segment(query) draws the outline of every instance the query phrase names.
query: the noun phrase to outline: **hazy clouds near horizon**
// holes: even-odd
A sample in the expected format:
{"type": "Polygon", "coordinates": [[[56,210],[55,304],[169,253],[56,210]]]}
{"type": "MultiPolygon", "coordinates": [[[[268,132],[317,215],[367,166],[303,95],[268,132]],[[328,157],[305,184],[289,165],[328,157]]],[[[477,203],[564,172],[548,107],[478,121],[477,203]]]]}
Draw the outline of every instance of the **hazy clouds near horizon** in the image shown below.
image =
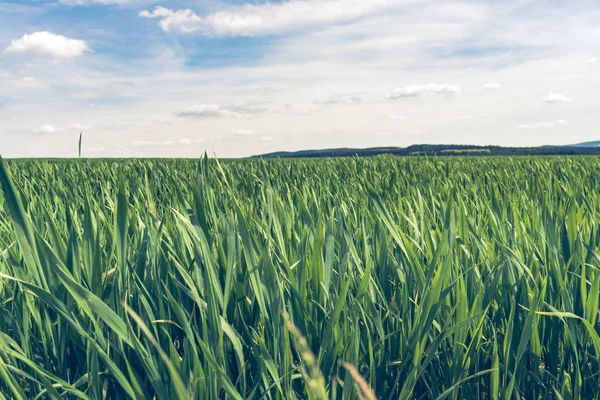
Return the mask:
{"type": "Polygon", "coordinates": [[[196,156],[205,151],[227,158],[283,150],[336,147],[404,146],[416,143],[496,144],[516,146],[571,143],[600,139],[600,25],[600,5],[586,0],[574,2],[520,1],[315,0],[259,1],[48,0],[0,2],[0,136],[3,156],[76,156],[79,131],[84,131],[84,156],[196,156]]]}

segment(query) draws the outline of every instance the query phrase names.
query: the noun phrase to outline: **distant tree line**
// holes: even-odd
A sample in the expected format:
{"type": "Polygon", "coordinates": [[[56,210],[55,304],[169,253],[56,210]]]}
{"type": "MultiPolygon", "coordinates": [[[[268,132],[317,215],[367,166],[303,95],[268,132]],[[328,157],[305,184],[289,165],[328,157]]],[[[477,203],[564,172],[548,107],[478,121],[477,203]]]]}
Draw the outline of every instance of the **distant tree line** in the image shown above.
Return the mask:
{"type": "Polygon", "coordinates": [[[362,149],[349,148],[345,148],[314,150],[307,150],[292,152],[277,152],[254,156],[254,158],[307,158],[330,157],[353,157],[355,156],[364,157],[384,155],[407,156],[432,156],[436,155],[443,156],[463,156],[468,155],[472,156],[481,155],[501,156],[566,155],[600,155],[600,147],[553,146],[523,147],[484,146],[462,145],[434,145],[422,144],[420,145],[413,145],[405,148],[395,147],[378,147],[362,149]]]}

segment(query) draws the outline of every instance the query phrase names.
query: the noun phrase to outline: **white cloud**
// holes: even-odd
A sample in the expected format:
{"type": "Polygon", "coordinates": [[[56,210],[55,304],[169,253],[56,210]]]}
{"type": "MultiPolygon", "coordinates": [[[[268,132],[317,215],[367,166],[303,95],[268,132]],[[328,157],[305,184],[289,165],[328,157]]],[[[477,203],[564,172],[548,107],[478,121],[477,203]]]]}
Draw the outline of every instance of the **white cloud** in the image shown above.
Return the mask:
{"type": "Polygon", "coordinates": [[[593,65],[594,65],[600,62],[600,58],[596,57],[593,57],[588,60],[588,64],[593,65]]]}
{"type": "Polygon", "coordinates": [[[561,103],[568,102],[572,100],[564,95],[559,93],[555,93],[551,92],[542,100],[546,103],[561,103]]]}
{"type": "Polygon", "coordinates": [[[223,106],[216,104],[204,104],[202,105],[194,105],[185,108],[181,111],[173,114],[180,117],[186,117],[199,119],[208,118],[239,118],[248,117],[264,113],[268,110],[263,108],[252,106],[223,106]]]}
{"type": "Polygon", "coordinates": [[[183,138],[178,140],[178,143],[181,144],[185,145],[189,145],[197,143],[201,143],[205,141],[204,138],[193,138],[195,139],[189,138],[183,138]]]}
{"type": "Polygon", "coordinates": [[[161,141],[136,141],[132,142],[132,146],[135,147],[154,147],[171,146],[175,145],[175,141],[169,140],[165,140],[161,141]]]}
{"type": "Polygon", "coordinates": [[[318,99],[312,102],[316,105],[324,105],[347,104],[352,103],[356,104],[362,102],[362,98],[358,95],[354,95],[348,96],[349,95],[342,96],[338,96],[334,95],[323,99],[318,99]]]}
{"type": "Polygon", "coordinates": [[[340,97],[336,96],[331,96],[328,98],[322,99],[318,99],[313,102],[316,105],[332,105],[337,104],[344,103],[344,99],[340,97]]]}
{"type": "Polygon", "coordinates": [[[482,88],[485,90],[491,90],[498,89],[502,87],[501,84],[497,83],[487,83],[482,86],[482,88]]]}
{"type": "Polygon", "coordinates": [[[123,5],[133,3],[138,1],[136,0],[59,0],[59,3],[66,5],[75,6],[85,6],[93,4],[114,5],[123,5]]]}
{"type": "Polygon", "coordinates": [[[73,98],[85,100],[94,100],[100,98],[101,94],[98,90],[98,92],[89,90],[87,91],[76,92],[72,94],[73,98]]]}
{"type": "Polygon", "coordinates": [[[16,88],[23,89],[27,89],[44,88],[48,86],[34,77],[25,77],[20,79],[11,81],[12,86],[16,88]]]}
{"type": "Polygon", "coordinates": [[[173,122],[172,121],[169,115],[157,118],[154,122],[157,124],[166,125],[172,125],[173,122]]]}
{"type": "Polygon", "coordinates": [[[391,99],[395,99],[411,97],[418,97],[424,95],[441,95],[452,96],[461,93],[461,86],[450,84],[443,84],[429,83],[431,84],[417,85],[412,85],[396,89],[385,98],[391,99]]]}
{"type": "Polygon", "coordinates": [[[562,119],[555,122],[541,122],[529,124],[523,124],[515,126],[515,129],[536,129],[553,128],[557,126],[558,125],[564,125],[568,124],[568,121],[562,119]]]}
{"type": "Polygon", "coordinates": [[[159,24],[162,29],[167,32],[173,30],[188,33],[194,32],[200,29],[202,19],[190,9],[178,10],[173,10],[158,6],[152,11],[143,10],[138,15],[145,18],[160,18],[159,24]]]}
{"type": "Polygon", "coordinates": [[[255,131],[247,129],[240,129],[235,131],[235,134],[241,136],[251,136],[255,134],[255,131]]]}
{"type": "Polygon", "coordinates": [[[77,123],[75,123],[70,126],[70,127],[75,130],[84,131],[89,131],[95,129],[91,126],[77,123]]]}
{"type": "Polygon", "coordinates": [[[204,138],[183,138],[176,140],[145,140],[135,141],[131,143],[132,147],[169,147],[177,145],[189,145],[204,142],[204,138]]]}
{"type": "Polygon", "coordinates": [[[89,51],[90,49],[85,41],[76,39],[72,39],[64,36],[45,31],[22,35],[24,37],[12,41],[10,46],[5,49],[5,52],[11,52],[32,53],[52,56],[58,58],[71,58],[81,56],[85,51],[89,51]]]}
{"type": "Polygon", "coordinates": [[[46,133],[48,134],[55,133],[58,131],[56,127],[52,125],[46,124],[48,125],[43,125],[33,130],[33,132],[38,133],[46,133]]]}
{"type": "Polygon", "coordinates": [[[515,126],[515,129],[533,129],[548,128],[552,128],[556,126],[555,123],[551,122],[540,122],[542,123],[524,124],[523,124],[515,126]]]}
{"type": "Polygon", "coordinates": [[[389,119],[394,120],[406,120],[407,118],[406,116],[400,115],[391,114],[390,116],[389,114],[389,119]]]}
{"type": "Polygon", "coordinates": [[[5,2],[6,1],[0,1],[0,13],[16,13],[14,14],[22,13],[32,13],[40,10],[34,5],[17,4],[5,2]]]}
{"type": "Polygon", "coordinates": [[[138,15],[148,18],[160,18],[159,24],[164,31],[178,31],[188,33],[198,31],[204,35],[225,36],[254,36],[274,34],[291,31],[306,26],[327,24],[348,21],[371,14],[384,11],[414,1],[378,0],[290,0],[285,2],[273,3],[269,2],[258,5],[247,4],[216,12],[201,17],[190,9],[174,10],[159,6],[152,11],[143,11],[138,15]]]}

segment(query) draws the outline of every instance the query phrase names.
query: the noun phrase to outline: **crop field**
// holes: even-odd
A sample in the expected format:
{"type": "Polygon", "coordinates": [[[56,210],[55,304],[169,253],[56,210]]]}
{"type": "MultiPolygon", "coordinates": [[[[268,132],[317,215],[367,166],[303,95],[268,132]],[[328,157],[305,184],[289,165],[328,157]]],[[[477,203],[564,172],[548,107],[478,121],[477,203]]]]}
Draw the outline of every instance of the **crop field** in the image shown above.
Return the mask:
{"type": "Polygon", "coordinates": [[[0,168],[0,399],[462,399],[598,399],[600,382],[600,324],[598,320],[600,289],[600,158],[591,157],[388,157],[304,160],[3,160],[0,168]]]}

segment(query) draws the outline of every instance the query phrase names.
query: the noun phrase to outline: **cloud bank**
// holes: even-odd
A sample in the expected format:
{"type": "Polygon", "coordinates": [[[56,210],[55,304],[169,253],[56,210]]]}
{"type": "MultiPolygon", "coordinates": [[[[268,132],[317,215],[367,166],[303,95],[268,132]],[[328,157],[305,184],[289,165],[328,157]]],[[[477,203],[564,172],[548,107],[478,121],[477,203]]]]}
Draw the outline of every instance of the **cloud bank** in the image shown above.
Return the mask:
{"type": "Polygon", "coordinates": [[[4,51],[8,53],[31,53],[50,56],[58,58],[71,58],[80,56],[85,52],[91,50],[85,41],[76,39],[69,38],[65,36],[45,31],[41,31],[23,35],[20,39],[13,40],[9,46],[4,51]]]}

